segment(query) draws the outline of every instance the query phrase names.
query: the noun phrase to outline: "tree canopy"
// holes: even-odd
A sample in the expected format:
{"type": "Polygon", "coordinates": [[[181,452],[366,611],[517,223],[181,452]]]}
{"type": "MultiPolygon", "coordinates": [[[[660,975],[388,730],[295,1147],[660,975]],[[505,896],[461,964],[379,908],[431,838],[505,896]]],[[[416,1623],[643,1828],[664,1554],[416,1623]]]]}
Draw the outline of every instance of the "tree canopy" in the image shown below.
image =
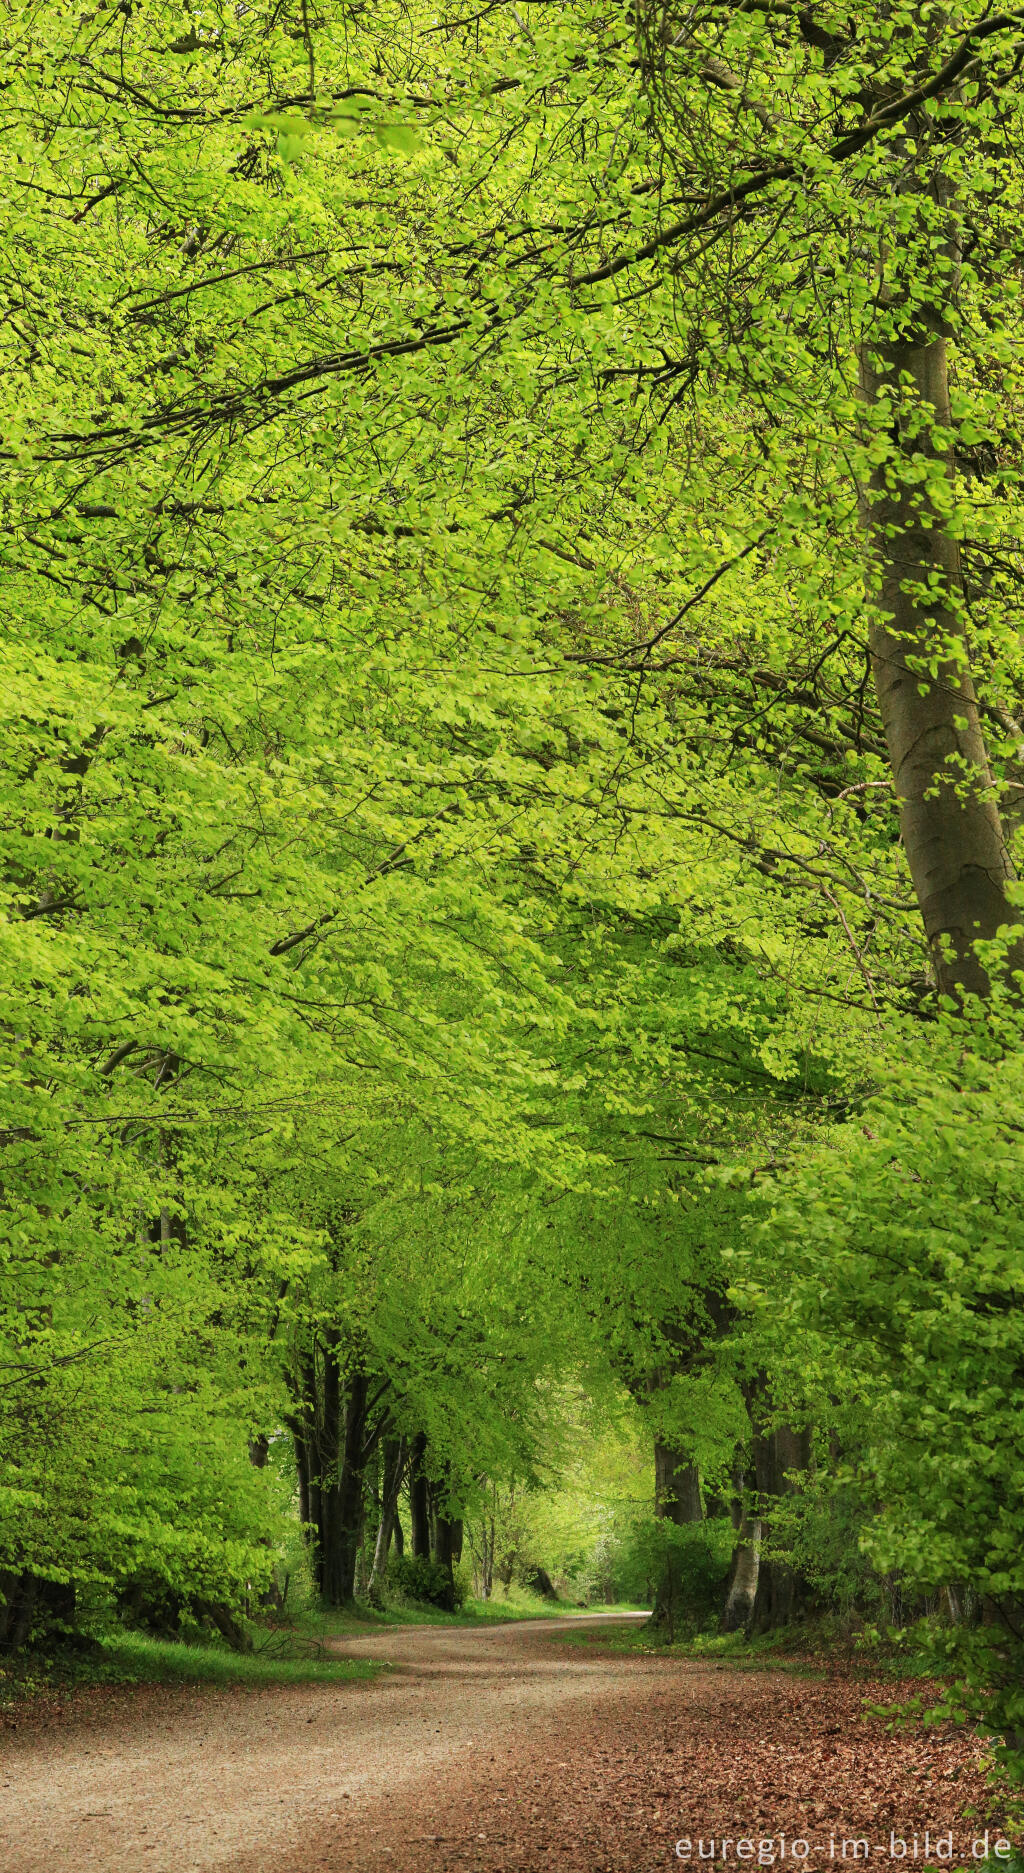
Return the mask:
{"type": "Polygon", "coordinates": [[[3,255],[4,1104],[0,1638],[14,1645],[89,1594],[193,1604],[234,1632],[301,1518],[321,1592],[342,1601],[379,1574],[407,1501],[415,1558],[454,1573],[461,1521],[500,1514],[567,1556],[573,1543],[533,1502],[578,1393],[651,1439],[668,1620],[687,1523],[730,1528],[732,1623],[787,1620],[814,1602],[943,1606],[966,1693],[1020,1757],[1022,1252],[1015,1220],[1021,969],[1017,843],[1024,740],[1020,541],[1021,13],[912,4],[565,4],[195,6],[128,0],[76,14],[33,0],[5,22],[0,154],[9,213],[3,255]]]}

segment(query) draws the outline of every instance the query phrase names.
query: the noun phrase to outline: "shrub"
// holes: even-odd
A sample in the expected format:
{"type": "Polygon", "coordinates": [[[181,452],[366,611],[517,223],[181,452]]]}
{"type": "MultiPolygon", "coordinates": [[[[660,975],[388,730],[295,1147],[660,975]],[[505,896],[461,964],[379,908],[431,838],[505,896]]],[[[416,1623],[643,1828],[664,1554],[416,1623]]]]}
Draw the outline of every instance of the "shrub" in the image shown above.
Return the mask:
{"type": "Polygon", "coordinates": [[[466,1593],[465,1581],[458,1575],[453,1577],[443,1565],[426,1557],[404,1555],[392,1557],[389,1563],[388,1576],[390,1587],[403,1598],[450,1611],[456,1610],[464,1604],[466,1593]]]}

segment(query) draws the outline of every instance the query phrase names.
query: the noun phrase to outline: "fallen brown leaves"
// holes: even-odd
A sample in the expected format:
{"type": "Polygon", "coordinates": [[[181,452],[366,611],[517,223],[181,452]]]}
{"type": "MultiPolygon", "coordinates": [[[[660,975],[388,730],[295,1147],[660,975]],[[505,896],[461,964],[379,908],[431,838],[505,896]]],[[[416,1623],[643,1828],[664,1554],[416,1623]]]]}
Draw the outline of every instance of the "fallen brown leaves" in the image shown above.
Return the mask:
{"type": "Polygon", "coordinates": [[[675,1843],[691,1839],[690,1865],[711,1865],[697,1850],[715,1840],[715,1867],[758,1864],[757,1843],[772,1840],[779,1873],[795,1868],[792,1843],[807,1842],[807,1868],[854,1864],[853,1840],[866,1841],[871,1864],[890,1864],[890,1832],[907,1843],[906,1867],[919,1866],[963,1865],[975,1834],[992,1825],[991,1796],[980,1769],[981,1745],[964,1729],[889,1731],[886,1719],[864,1716],[864,1702],[889,1704],[921,1687],[868,1683],[841,1674],[823,1681],[686,1660],[635,1658],[623,1662],[621,1692],[598,1697],[557,1730],[545,1747],[524,1751],[513,1733],[495,1739],[487,1758],[476,1751],[445,1784],[405,1789],[395,1809],[328,1825],[299,1858],[265,1863],[275,1873],[388,1868],[405,1873],[451,1873],[470,1867],[481,1873],[662,1873],[681,1864],[675,1843]],[[941,1855],[925,1851],[925,1832],[944,1841],[941,1855]],[[737,1857],[736,1840],[751,1840],[753,1850],[737,1857]],[[953,1835],[952,1859],[944,1859],[946,1833],[953,1835]]]}

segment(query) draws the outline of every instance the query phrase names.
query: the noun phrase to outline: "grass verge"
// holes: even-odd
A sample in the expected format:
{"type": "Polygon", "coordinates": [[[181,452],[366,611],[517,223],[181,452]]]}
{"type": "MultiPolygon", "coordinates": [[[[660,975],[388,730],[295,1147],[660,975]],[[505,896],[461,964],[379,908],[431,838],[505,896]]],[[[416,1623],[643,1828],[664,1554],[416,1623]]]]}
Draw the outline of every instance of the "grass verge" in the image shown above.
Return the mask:
{"type": "Polygon", "coordinates": [[[339,1659],[312,1650],[298,1651],[293,1643],[262,1649],[242,1654],[214,1642],[188,1642],[154,1639],[138,1632],[103,1641],[100,1667],[107,1680],[131,1683],[285,1684],[370,1679],[386,1668],[374,1661],[339,1659]]]}
{"type": "Polygon", "coordinates": [[[316,1639],[354,1636],[392,1627],[433,1625],[447,1627],[470,1627],[540,1619],[558,1619],[647,1610],[631,1606],[597,1606],[582,1608],[570,1603],[552,1602],[526,1590],[513,1587],[509,1595],[487,1601],[470,1599],[457,1612],[448,1612],[420,1603],[393,1603],[382,1612],[362,1603],[350,1611],[326,1612],[311,1608],[300,1610],[289,1623],[295,1632],[316,1639]]]}
{"type": "Polygon", "coordinates": [[[515,1587],[509,1596],[486,1602],[470,1600],[459,1612],[450,1613],[425,1605],[394,1605],[381,1612],[363,1604],[349,1611],[328,1612],[308,1607],[276,1625],[252,1622],[253,1650],[242,1654],[232,1650],[220,1640],[204,1635],[180,1639],[160,1639],[135,1631],[106,1632],[73,1649],[20,1654],[0,1667],[0,1708],[37,1697],[96,1684],[191,1684],[263,1686],[367,1680],[388,1669],[383,1662],[333,1657],[326,1649],[328,1641],[410,1626],[475,1627],[542,1618],[585,1617],[586,1609],[557,1604],[515,1587]]]}
{"type": "MultiPolygon", "coordinates": [[[[824,1677],[840,1660],[849,1670],[862,1665],[864,1676],[878,1676],[876,1659],[854,1652],[848,1641],[839,1642],[834,1631],[811,1623],[751,1637],[741,1633],[689,1632],[671,1644],[649,1636],[648,1625],[639,1623],[605,1632],[592,1629],[561,1635],[570,1642],[599,1646],[619,1653],[719,1662],[732,1668],[758,1670],[783,1670],[802,1677],[824,1677]]],[[[908,1675],[905,1660],[901,1675],[908,1675]]]]}
{"type": "Polygon", "coordinates": [[[69,1691],[92,1685],[190,1684],[228,1687],[340,1682],[371,1679],[388,1668],[375,1661],[332,1658],[314,1643],[284,1634],[257,1634],[255,1650],[242,1654],[215,1640],[175,1640],[154,1638],[136,1631],[102,1636],[86,1649],[21,1654],[0,1668],[0,1707],[9,1706],[56,1691],[69,1691]]]}

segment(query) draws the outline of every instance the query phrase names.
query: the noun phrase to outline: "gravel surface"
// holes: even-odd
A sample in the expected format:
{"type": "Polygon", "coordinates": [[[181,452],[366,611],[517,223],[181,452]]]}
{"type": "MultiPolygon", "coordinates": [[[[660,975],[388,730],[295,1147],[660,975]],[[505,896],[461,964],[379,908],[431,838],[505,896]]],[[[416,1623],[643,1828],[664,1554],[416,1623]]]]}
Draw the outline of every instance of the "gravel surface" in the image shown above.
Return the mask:
{"type": "Polygon", "coordinates": [[[963,1732],[889,1736],[882,1721],[861,1716],[865,1695],[891,1700],[897,1689],[839,1680],[823,1682],[702,1662],[615,1654],[601,1645],[601,1621],[586,1620],[594,1644],[566,1643],[561,1632],[584,1621],[529,1622],[486,1628],[398,1628],[334,1644],[339,1654],[387,1659],[395,1669],[377,1682],[261,1688],[155,1687],[79,1693],[60,1713],[5,1734],[0,1780],[0,1863],[4,1873],[181,1873],[217,1868],[229,1873],[369,1873],[370,1869],[539,1873],[646,1873],[680,1866],[674,1844],[682,1838],[716,1842],[716,1865],[735,1865],[757,1857],[736,1853],[736,1839],[772,1837],[782,1869],[790,1869],[793,1838],[805,1838],[811,1867],[840,1863],[842,1838],[865,1837],[873,1864],[889,1863],[889,1830],[908,1841],[907,1866],[925,1864],[924,1835],[952,1831],[958,1856],[976,1829],[963,1812],[987,1804],[975,1742],[963,1732]]]}

